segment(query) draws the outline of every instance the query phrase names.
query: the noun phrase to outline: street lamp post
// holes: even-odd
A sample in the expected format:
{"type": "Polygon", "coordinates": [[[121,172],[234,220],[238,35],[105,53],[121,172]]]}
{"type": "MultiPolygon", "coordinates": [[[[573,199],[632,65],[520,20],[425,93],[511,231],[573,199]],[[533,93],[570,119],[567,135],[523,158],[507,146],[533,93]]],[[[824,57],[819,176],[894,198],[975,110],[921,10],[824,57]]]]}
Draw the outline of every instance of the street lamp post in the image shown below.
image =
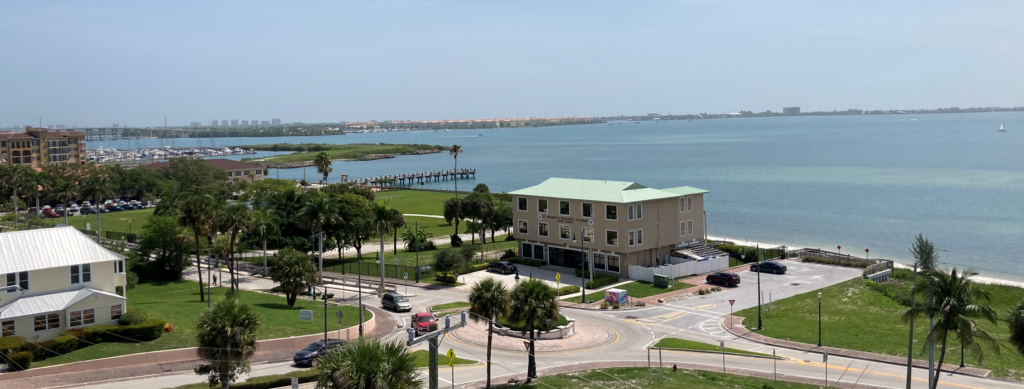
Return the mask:
{"type": "Polygon", "coordinates": [[[755,254],[757,261],[757,271],[758,297],[757,295],[758,303],[758,323],[757,330],[763,330],[762,321],[762,301],[761,292],[760,277],[761,269],[760,264],[761,262],[759,250],[759,247],[756,248],[755,254]]]}
{"type": "Polygon", "coordinates": [[[818,334],[818,347],[822,346],[821,336],[822,332],[821,327],[821,310],[822,292],[818,292],[817,296],[818,298],[818,325],[819,329],[818,334]]]}
{"type": "Polygon", "coordinates": [[[363,309],[362,298],[361,285],[362,287],[361,278],[361,270],[362,256],[360,251],[357,260],[357,290],[358,300],[359,322],[359,337],[362,338],[363,336],[363,309]]]}
{"type": "MultiPolygon", "coordinates": [[[[581,229],[580,241],[581,245],[581,250],[580,255],[583,260],[583,263],[581,263],[581,267],[585,274],[588,267],[585,265],[586,261],[583,242],[584,238],[583,230],[581,229]]],[[[584,273],[584,277],[582,277],[582,293],[580,301],[585,304],[586,302],[586,291],[585,287],[586,281],[586,276],[584,273]]],[[[576,242],[574,233],[573,235],[573,243],[576,242]]]]}

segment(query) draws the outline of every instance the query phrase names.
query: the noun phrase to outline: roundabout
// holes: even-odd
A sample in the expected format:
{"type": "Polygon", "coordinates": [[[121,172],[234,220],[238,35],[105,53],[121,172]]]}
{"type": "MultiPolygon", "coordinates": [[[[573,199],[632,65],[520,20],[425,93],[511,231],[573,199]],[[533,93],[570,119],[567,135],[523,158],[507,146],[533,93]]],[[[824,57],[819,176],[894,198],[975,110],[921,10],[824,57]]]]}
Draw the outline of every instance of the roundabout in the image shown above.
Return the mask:
{"type": "MultiPolygon", "coordinates": [[[[563,339],[539,339],[535,341],[537,353],[563,352],[588,349],[613,344],[618,340],[618,333],[610,328],[603,325],[577,319],[574,325],[574,331],[572,335],[563,339]]],[[[488,332],[486,322],[475,323],[471,322],[464,327],[454,331],[449,334],[452,339],[475,346],[486,348],[488,332]]],[[[492,340],[492,348],[509,351],[525,351],[528,340],[514,336],[502,335],[496,330],[492,340]]]]}

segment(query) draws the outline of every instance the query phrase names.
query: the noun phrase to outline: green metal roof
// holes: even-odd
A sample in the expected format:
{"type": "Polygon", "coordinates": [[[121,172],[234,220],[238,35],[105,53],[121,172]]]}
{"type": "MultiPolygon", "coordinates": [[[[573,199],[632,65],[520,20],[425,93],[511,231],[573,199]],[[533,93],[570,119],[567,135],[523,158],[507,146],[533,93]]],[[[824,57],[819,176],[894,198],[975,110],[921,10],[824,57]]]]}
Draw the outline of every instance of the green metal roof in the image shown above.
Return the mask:
{"type": "Polygon", "coordinates": [[[680,187],[665,189],[653,189],[634,182],[560,178],[549,178],[540,184],[511,192],[512,195],[523,195],[555,198],[585,200],[615,203],[627,203],[678,197],[685,195],[704,193],[709,191],[691,187],[680,187]]]}

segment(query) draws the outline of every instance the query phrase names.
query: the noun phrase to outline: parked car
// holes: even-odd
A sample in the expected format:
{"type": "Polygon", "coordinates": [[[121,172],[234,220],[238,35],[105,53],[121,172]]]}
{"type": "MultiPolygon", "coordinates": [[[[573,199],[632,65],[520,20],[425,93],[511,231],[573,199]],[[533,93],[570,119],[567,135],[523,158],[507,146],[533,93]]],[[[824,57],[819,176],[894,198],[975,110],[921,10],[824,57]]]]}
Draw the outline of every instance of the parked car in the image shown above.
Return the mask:
{"type": "Polygon", "coordinates": [[[513,264],[507,261],[501,261],[499,262],[492,263],[487,266],[487,272],[498,272],[502,274],[513,274],[517,272],[517,267],[513,264]]]}
{"type": "Polygon", "coordinates": [[[91,207],[92,205],[91,201],[87,200],[83,200],[81,204],[83,207],[87,206],[91,207]]]}
{"type": "Polygon", "coordinates": [[[755,263],[750,266],[750,271],[755,272],[767,272],[777,274],[782,274],[787,271],[787,267],[784,265],[776,262],[770,261],[764,261],[760,263],[755,263]]]}
{"type": "Polygon", "coordinates": [[[140,202],[140,205],[143,207],[148,207],[149,205],[149,201],[144,200],[140,202]]]}
{"type": "Polygon", "coordinates": [[[730,272],[721,272],[709,275],[705,278],[707,283],[716,283],[734,287],[740,285],[740,277],[738,274],[730,272]]]}
{"type": "Polygon", "coordinates": [[[31,207],[26,211],[29,213],[39,213],[39,208],[35,207],[31,207]]]}
{"type": "Polygon", "coordinates": [[[114,206],[107,208],[112,212],[121,212],[126,210],[123,207],[119,206],[114,206]]]}
{"type": "Polygon", "coordinates": [[[302,350],[298,351],[293,357],[293,362],[297,365],[302,365],[311,367],[316,366],[319,358],[324,354],[342,347],[347,343],[343,340],[337,339],[328,339],[326,345],[323,340],[315,342],[311,344],[302,350]]]}
{"type": "Polygon", "coordinates": [[[437,322],[432,313],[426,312],[420,312],[412,315],[410,326],[416,331],[417,335],[430,332],[432,328],[436,329],[437,322]]]}
{"type": "Polygon", "coordinates": [[[382,304],[383,308],[387,308],[391,309],[395,311],[412,311],[412,306],[407,297],[397,293],[390,292],[385,294],[382,298],[382,304]]]}
{"type": "Polygon", "coordinates": [[[80,210],[81,209],[77,204],[73,204],[73,202],[69,207],[68,209],[74,212],[76,212],[80,210]]]}

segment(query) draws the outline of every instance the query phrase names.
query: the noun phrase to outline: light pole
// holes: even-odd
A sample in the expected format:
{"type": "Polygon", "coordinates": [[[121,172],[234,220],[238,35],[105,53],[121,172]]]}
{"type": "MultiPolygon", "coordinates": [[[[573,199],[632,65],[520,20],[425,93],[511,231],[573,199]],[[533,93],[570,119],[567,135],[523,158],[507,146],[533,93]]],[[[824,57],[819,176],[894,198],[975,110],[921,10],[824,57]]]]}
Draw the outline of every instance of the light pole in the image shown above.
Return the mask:
{"type": "MultiPolygon", "coordinates": [[[[417,283],[421,282],[420,281],[419,267],[418,256],[419,243],[418,228],[418,221],[415,222],[414,239],[414,244],[416,255],[415,281],[417,283]]],[[[408,231],[408,227],[406,225],[404,230],[408,231]]]]}
{"type": "MultiPolygon", "coordinates": [[[[583,242],[584,238],[583,233],[581,228],[580,242],[581,244],[581,250],[580,255],[583,260],[583,263],[581,263],[581,267],[585,274],[588,267],[585,265],[586,261],[583,242]]],[[[586,302],[586,291],[585,287],[586,281],[586,276],[584,273],[584,277],[582,277],[582,293],[580,301],[585,304],[586,302]]],[[[573,243],[577,242],[573,233],[573,243]]]]}
{"type": "Polygon", "coordinates": [[[757,330],[763,330],[762,321],[762,302],[761,295],[760,274],[761,270],[760,263],[759,247],[755,249],[755,254],[757,262],[757,280],[758,290],[757,294],[758,306],[758,323],[757,330]]]}
{"type": "Polygon", "coordinates": [[[357,288],[358,300],[359,322],[359,337],[362,338],[363,336],[363,309],[361,288],[362,284],[361,281],[361,267],[362,256],[360,251],[357,260],[357,288]]]}
{"type": "Polygon", "coordinates": [[[819,329],[818,334],[818,347],[822,346],[821,336],[822,332],[821,327],[821,310],[822,292],[818,292],[817,296],[818,298],[818,325],[819,329]]]}

